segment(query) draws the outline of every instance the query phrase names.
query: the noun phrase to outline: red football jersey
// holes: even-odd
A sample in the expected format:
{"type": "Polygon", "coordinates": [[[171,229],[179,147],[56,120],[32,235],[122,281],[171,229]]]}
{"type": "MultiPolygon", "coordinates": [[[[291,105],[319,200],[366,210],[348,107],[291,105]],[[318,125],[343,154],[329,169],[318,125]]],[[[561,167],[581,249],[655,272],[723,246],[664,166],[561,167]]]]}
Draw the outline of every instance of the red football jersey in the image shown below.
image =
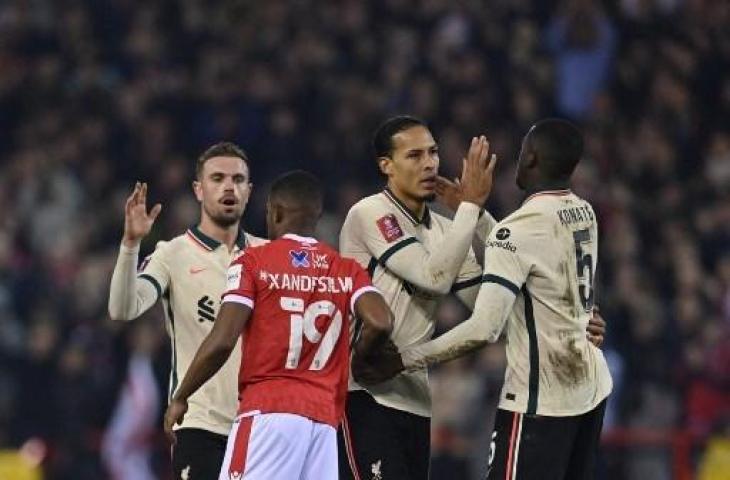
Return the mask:
{"type": "Polygon", "coordinates": [[[242,361],[239,375],[240,413],[256,410],[266,413],[281,412],[301,415],[337,428],[344,410],[349,368],[350,313],[358,296],[374,288],[366,272],[356,261],[341,257],[334,249],[311,238],[288,234],[265,245],[247,248],[243,255],[232,262],[227,275],[227,291],[223,295],[223,302],[236,302],[246,304],[254,310],[242,334],[242,361]]]}

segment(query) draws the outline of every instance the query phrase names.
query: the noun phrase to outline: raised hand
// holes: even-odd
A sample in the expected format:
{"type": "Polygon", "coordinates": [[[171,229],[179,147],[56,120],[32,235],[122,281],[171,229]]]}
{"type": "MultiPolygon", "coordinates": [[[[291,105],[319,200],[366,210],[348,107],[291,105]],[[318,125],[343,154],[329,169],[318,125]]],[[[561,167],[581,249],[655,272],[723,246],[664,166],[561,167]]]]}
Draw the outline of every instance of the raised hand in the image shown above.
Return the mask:
{"type": "Polygon", "coordinates": [[[147,187],[146,183],[137,182],[133,191],[126,201],[125,206],[125,222],[123,240],[123,244],[128,247],[134,247],[138,245],[143,237],[149,233],[154,223],[162,208],[161,204],[155,204],[148,214],[146,205],[147,187]]]}
{"type": "Polygon", "coordinates": [[[497,160],[495,154],[489,155],[489,143],[484,135],[477,138],[473,138],[467,155],[463,160],[463,169],[460,182],[462,193],[462,200],[473,203],[481,207],[483,206],[491,192],[493,181],[493,175],[497,160]]]}

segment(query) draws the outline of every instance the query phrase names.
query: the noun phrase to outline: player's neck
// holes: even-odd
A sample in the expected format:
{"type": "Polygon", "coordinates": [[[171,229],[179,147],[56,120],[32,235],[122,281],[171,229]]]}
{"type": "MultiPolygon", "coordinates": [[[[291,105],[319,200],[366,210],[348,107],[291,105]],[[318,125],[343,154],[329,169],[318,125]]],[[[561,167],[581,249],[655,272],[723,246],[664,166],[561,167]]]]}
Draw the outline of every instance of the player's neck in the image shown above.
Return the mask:
{"type": "Polygon", "coordinates": [[[315,229],[310,226],[306,225],[302,225],[294,223],[290,223],[285,225],[282,225],[280,229],[275,233],[274,238],[278,238],[282,237],[287,234],[292,234],[297,236],[304,237],[315,238],[315,229]]]}
{"type": "Polygon", "coordinates": [[[570,182],[565,180],[538,180],[532,185],[526,188],[525,192],[527,196],[532,195],[536,193],[548,191],[570,190],[570,182]]]}
{"type": "Polygon", "coordinates": [[[422,219],[425,213],[426,207],[426,201],[419,199],[415,199],[406,195],[389,182],[386,188],[387,188],[392,195],[409,210],[412,215],[417,219],[422,219]]]}
{"type": "Polygon", "coordinates": [[[231,251],[238,237],[240,223],[238,222],[226,227],[221,226],[214,222],[211,218],[206,215],[202,215],[199,226],[199,230],[206,235],[223,244],[231,251]]]}

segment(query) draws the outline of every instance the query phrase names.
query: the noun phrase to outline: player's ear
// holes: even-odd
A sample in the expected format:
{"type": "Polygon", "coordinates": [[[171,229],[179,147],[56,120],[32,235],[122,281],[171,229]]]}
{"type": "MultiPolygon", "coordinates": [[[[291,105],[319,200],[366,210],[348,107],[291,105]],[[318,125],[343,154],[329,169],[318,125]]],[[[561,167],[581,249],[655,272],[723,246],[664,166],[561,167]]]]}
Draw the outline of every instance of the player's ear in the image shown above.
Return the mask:
{"type": "Polygon", "coordinates": [[[277,224],[281,223],[284,217],[284,209],[280,206],[282,205],[274,204],[273,207],[273,216],[275,224],[277,224]]]}
{"type": "Polygon", "coordinates": [[[392,169],[392,159],[386,156],[378,157],[378,165],[380,169],[381,173],[387,176],[390,176],[392,169]]]}
{"type": "Polygon", "coordinates": [[[192,183],[192,188],[198,202],[202,203],[203,199],[202,183],[198,180],[194,180],[192,183]]]}
{"type": "Polygon", "coordinates": [[[267,214],[267,222],[271,223],[272,226],[280,222],[281,213],[280,212],[280,208],[278,202],[272,201],[271,196],[267,200],[266,208],[267,214]]]}

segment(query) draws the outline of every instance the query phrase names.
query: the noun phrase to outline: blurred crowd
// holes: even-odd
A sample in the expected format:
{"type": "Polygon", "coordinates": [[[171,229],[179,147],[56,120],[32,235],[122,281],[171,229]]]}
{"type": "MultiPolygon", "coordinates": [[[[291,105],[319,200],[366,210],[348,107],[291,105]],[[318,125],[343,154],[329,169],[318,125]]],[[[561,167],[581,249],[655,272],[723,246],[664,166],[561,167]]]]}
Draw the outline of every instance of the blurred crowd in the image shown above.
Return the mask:
{"type": "MultiPolygon", "coordinates": [[[[428,120],[440,144],[442,174],[456,176],[470,136],[485,132],[499,158],[498,180],[487,207],[500,219],[518,206],[522,198],[512,179],[520,138],[535,119],[557,115],[575,120],[585,131],[586,152],[573,189],[594,203],[601,225],[598,298],[609,329],[605,349],[616,382],[605,430],[629,429],[689,439],[691,468],[701,479],[711,479],[728,454],[721,443],[730,436],[730,2],[720,0],[527,1],[517,0],[238,1],[234,0],[5,0],[0,3],[0,433],[0,449],[32,446],[49,479],[112,479],[113,463],[104,454],[135,375],[160,385],[155,402],[164,403],[169,350],[158,311],[131,325],[113,324],[106,313],[109,280],[121,236],[124,200],[136,180],[149,181],[151,201],[163,203],[162,214],[142,253],[150,252],[156,240],[175,236],[198,219],[198,208],[190,189],[197,154],[220,139],[236,141],[250,153],[254,193],[245,216],[245,228],[262,236],[265,187],[279,173],[298,166],[323,177],[329,194],[320,236],[336,245],[339,226],[351,204],[383,187],[368,145],[374,127],[392,113],[410,113],[428,120]]],[[[433,478],[477,478],[487,459],[491,424],[504,366],[503,348],[497,345],[434,370],[433,478]]],[[[676,461],[670,446],[650,449],[617,440],[606,444],[601,461],[604,478],[672,479],[676,461]]],[[[155,478],[166,478],[167,450],[160,431],[159,410],[148,405],[153,425],[131,440],[151,450],[155,478]]],[[[440,332],[466,317],[465,311],[452,298],[440,309],[440,332]]]]}

